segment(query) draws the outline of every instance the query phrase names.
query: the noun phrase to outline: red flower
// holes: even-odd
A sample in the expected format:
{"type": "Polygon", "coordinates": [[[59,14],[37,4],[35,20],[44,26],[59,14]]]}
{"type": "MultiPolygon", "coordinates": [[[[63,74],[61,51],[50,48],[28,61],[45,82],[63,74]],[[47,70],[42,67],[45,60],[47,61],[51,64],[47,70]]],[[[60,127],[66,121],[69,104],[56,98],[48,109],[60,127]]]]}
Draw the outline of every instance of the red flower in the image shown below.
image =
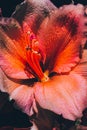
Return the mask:
{"type": "Polygon", "coordinates": [[[15,18],[1,18],[0,23],[0,56],[1,78],[1,90],[8,92],[11,98],[13,98],[22,110],[29,115],[32,115],[34,111],[38,113],[36,102],[38,102],[41,107],[52,111],[58,114],[62,114],[63,117],[69,119],[74,120],[82,116],[82,112],[87,106],[87,51],[83,51],[84,40],[82,35],[83,29],[83,15],[84,7],[81,5],[74,6],[74,5],[65,6],[58,9],[55,7],[48,1],[48,3],[45,1],[41,3],[35,2],[35,4],[43,6],[42,7],[38,6],[32,13],[28,14],[29,6],[28,2],[24,2],[24,8],[26,4],[28,6],[26,10],[25,16],[23,22],[22,20],[20,15],[19,15],[22,9],[23,5],[19,7],[21,8],[12,16],[15,18]],[[47,12],[46,13],[45,4],[46,3],[47,12]],[[43,7],[43,12],[39,13],[41,12],[43,7]],[[15,21],[18,20],[19,22],[15,21]]]}

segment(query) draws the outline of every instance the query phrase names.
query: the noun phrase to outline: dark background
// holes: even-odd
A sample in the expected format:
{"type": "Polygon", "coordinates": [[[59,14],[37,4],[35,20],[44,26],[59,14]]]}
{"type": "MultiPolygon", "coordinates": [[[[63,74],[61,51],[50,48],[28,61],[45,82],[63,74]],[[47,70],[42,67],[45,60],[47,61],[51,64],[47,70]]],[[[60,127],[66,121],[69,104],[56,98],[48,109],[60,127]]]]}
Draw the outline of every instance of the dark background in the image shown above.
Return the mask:
{"type": "MultiPolygon", "coordinates": [[[[8,17],[9,17],[14,10],[16,5],[22,2],[24,0],[0,0],[0,8],[2,8],[2,12],[3,16],[8,17]]],[[[71,0],[51,0],[57,7],[61,6],[65,4],[70,4],[71,2],[71,0]]],[[[87,5],[87,0],[74,0],[75,4],[80,3],[81,3],[85,5],[87,5]]]]}

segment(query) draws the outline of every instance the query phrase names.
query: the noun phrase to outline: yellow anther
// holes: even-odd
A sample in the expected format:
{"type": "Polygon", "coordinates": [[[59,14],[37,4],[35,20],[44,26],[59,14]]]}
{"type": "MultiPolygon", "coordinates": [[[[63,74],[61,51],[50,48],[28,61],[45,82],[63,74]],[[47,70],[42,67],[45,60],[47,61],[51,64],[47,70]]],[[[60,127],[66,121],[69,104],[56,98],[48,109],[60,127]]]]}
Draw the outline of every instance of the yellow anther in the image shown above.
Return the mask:
{"type": "Polygon", "coordinates": [[[45,82],[49,80],[48,74],[49,76],[49,71],[47,71],[49,70],[45,71],[44,76],[41,80],[41,82],[45,82]]]}

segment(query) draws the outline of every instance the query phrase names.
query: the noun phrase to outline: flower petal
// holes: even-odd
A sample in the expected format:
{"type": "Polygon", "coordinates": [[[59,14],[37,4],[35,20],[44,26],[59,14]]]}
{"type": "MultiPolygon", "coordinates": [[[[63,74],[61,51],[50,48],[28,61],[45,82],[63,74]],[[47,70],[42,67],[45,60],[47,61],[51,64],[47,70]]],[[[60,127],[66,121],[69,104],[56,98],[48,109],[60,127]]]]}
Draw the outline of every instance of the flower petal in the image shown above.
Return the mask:
{"type": "Polygon", "coordinates": [[[76,5],[78,6],[72,5],[68,5],[70,6],[65,6],[51,13],[49,17],[44,20],[40,27],[40,29],[38,32],[38,37],[39,43],[41,43],[43,47],[46,54],[46,58],[45,69],[47,69],[50,71],[61,73],[69,72],[79,61],[81,53],[81,44],[83,37],[82,39],[83,23],[83,9],[84,9],[82,5],[76,5]]]}
{"type": "Polygon", "coordinates": [[[81,76],[72,72],[71,74],[67,75],[56,76],[52,77],[49,81],[42,83],[37,83],[35,87],[35,97],[37,101],[41,107],[52,111],[56,113],[57,114],[62,115],[64,118],[72,120],[77,120],[75,119],[81,118],[82,114],[82,112],[87,106],[87,83],[85,79],[81,76]]]}
{"type": "Polygon", "coordinates": [[[34,76],[39,78],[39,79],[43,78],[44,75],[40,66],[40,62],[44,62],[43,61],[42,57],[39,51],[39,43],[36,38],[35,36],[29,27],[26,23],[23,23],[23,27],[20,26],[17,21],[11,18],[11,20],[9,19],[3,18],[1,19],[0,40],[0,50],[1,48],[0,55],[0,65],[3,70],[6,74],[7,75],[12,78],[20,79],[33,78],[34,76]],[[7,22],[2,22],[3,19],[7,20],[5,21],[7,22]],[[12,32],[13,29],[13,34],[12,32]]]}
{"type": "Polygon", "coordinates": [[[29,114],[29,116],[34,114],[34,112],[37,112],[36,104],[33,91],[33,88],[23,85],[21,85],[13,91],[10,95],[10,98],[15,100],[18,107],[22,109],[21,110],[27,114],[28,116],[29,114]]]}
{"type": "Polygon", "coordinates": [[[0,28],[2,28],[9,37],[13,39],[16,39],[20,38],[20,33],[21,27],[19,23],[13,18],[10,17],[10,18],[1,17],[0,20],[0,28]]]}
{"type": "MultiPolygon", "coordinates": [[[[7,92],[9,94],[10,98],[10,100],[14,99],[15,101],[15,103],[18,107],[19,108],[24,112],[29,115],[31,115],[35,112],[33,111],[37,112],[36,104],[34,96],[33,87],[27,85],[24,85],[16,83],[16,81],[13,81],[6,77],[6,76],[2,71],[1,69],[0,72],[0,85],[1,83],[0,88],[0,90],[4,92],[7,92]]],[[[26,82],[24,83],[26,84],[26,82]]]]}
{"type": "MultiPolygon", "coordinates": [[[[14,24],[13,22],[12,25],[11,24],[11,22],[10,25],[12,28],[11,27],[7,27],[9,26],[9,23],[8,25],[2,24],[0,30],[0,66],[4,71],[7,75],[13,78],[19,78],[19,79],[23,78],[24,79],[29,77],[25,74],[24,70],[24,66],[22,62],[20,62],[22,61],[18,59],[17,54],[17,53],[15,45],[11,38],[10,37],[11,35],[13,38],[13,39],[17,38],[15,36],[15,32],[18,34],[17,32],[20,32],[20,28],[14,26],[13,28],[13,23],[14,24]],[[14,35],[11,34],[12,30],[10,29],[12,29],[16,31],[12,34],[14,35]],[[8,32],[6,31],[9,30],[8,32]],[[11,30],[11,33],[10,31],[11,30]]],[[[20,50],[20,48],[17,48],[18,49],[20,50]]]]}
{"type": "Polygon", "coordinates": [[[44,1],[37,0],[39,1],[35,0],[31,1],[32,0],[28,0],[26,1],[25,1],[16,7],[19,7],[17,8],[16,8],[15,12],[12,14],[12,18],[13,16],[21,25],[23,22],[27,22],[27,23],[34,33],[36,33],[38,30],[40,26],[40,25],[44,19],[48,16],[49,16],[50,12],[51,12],[56,9],[56,8],[51,1],[47,0],[42,0],[44,1]]]}
{"type": "Polygon", "coordinates": [[[82,54],[82,58],[80,62],[75,68],[73,71],[77,73],[82,76],[87,80],[87,49],[84,49],[82,54]]]}

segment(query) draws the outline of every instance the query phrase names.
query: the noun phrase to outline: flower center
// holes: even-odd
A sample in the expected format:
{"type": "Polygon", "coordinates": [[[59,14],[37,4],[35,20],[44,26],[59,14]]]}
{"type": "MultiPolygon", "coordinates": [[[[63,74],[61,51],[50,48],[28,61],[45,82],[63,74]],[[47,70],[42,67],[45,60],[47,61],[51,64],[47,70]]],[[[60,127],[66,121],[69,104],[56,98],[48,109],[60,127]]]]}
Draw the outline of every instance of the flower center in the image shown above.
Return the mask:
{"type": "MultiPolygon", "coordinates": [[[[47,74],[43,72],[41,67],[41,63],[43,63],[42,58],[39,47],[39,43],[35,35],[29,28],[29,26],[27,30],[25,33],[28,33],[26,34],[27,38],[25,39],[29,39],[27,41],[26,47],[25,45],[26,55],[26,62],[27,60],[26,70],[31,73],[36,77],[38,78],[38,80],[43,82],[48,80],[48,78],[47,74]]],[[[25,27],[24,30],[26,30],[25,27]]]]}

